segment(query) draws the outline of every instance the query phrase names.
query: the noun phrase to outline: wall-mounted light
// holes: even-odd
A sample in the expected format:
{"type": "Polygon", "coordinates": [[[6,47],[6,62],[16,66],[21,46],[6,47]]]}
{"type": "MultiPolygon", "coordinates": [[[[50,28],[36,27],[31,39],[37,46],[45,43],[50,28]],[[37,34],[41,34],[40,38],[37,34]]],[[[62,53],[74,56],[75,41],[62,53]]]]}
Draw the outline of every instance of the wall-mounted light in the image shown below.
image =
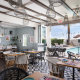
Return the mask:
{"type": "Polygon", "coordinates": [[[12,32],[14,31],[9,31],[10,35],[12,35],[12,32]]]}

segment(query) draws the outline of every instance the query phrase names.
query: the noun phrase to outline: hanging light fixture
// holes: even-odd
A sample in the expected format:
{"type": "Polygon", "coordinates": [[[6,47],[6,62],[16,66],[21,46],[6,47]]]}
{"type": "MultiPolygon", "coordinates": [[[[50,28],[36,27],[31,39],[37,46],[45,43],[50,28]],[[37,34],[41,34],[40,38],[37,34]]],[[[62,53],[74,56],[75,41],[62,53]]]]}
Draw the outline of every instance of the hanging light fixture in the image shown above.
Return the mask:
{"type": "Polygon", "coordinates": [[[51,26],[52,24],[52,19],[48,18],[47,19],[46,24],[47,26],[51,26]]]}
{"type": "Polygon", "coordinates": [[[8,0],[8,1],[11,7],[12,6],[14,9],[17,5],[17,7],[21,8],[22,4],[22,0],[8,0]]]}
{"type": "Polygon", "coordinates": [[[22,17],[23,18],[26,14],[26,12],[24,8],[20,8],[16,7],[15,6],[14,13],[17,17],[22,17]],[[17,11],[18,11],[18,12],[17,13],[17,11]]]}
{"type": "Polygon", "coordinates": [[[53,5],[49,5],[49,8],[51,9],[47,9],[47,10],[46,14],[48,19],[50,17],[55,18],[56,17],[56,13],[53,11],[51,10],[55,10],[54,9],[53,5]]]}
{"type": "MultiPolygon", "coordinates": [[[[58,7],[62,5],[62,0],[53,0],[49,0],[49,3],[55,7],[58,7]]],[[[66,0],[63,0],[64,1],[66,0]]]]}
{"type": "Polygon", "coordinates": [[[28,25],[29,22],[27,14],[25,9],[23,8],[22,7],[23,3],[22,5],[22,0],[8,0],[9,4],[13,7],[14,7],[14,14],[18,17],[23,18],[23,23],[24,25],[28,25]],[[17,11],[18,11],[18,12],[17,13],[17,11]]]}
{"type": "Polygon", "coordinates": [[[24,16],[23,21],[23,25],[25,25],[25,26],[29,24],[28,16],[24,16]]]}
{"type": "Polygon", "coordinates": [[[72,19],[75,20],[80,18],[79,15],[80,15],[79,10],[80,12],[79,5],[76,6],[78,7],[74,10],[77,15],[73,14],[72,19]]]}

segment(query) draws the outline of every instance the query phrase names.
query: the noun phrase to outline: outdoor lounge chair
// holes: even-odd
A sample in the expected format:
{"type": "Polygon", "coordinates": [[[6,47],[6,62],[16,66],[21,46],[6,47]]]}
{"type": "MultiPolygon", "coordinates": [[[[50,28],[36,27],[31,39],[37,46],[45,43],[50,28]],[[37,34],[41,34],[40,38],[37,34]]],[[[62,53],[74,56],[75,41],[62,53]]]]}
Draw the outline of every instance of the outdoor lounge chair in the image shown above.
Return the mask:
{"type": "Polygon", "coordinates": [[[61,46],[57,43],[54,43],[56,47],[60,47],[61,46]]]}

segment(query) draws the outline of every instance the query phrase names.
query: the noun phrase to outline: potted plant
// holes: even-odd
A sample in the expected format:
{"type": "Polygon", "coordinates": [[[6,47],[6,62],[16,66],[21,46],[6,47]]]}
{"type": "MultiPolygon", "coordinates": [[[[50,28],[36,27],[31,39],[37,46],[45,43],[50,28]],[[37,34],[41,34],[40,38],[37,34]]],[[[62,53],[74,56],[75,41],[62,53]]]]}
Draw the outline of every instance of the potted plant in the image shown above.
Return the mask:
{"type": "Polygon", "coordinates": [[[15,37],[11,37],[13,38],[10,40],[15,41],[17,40],[17,37],[13,36],[15,37]]]}

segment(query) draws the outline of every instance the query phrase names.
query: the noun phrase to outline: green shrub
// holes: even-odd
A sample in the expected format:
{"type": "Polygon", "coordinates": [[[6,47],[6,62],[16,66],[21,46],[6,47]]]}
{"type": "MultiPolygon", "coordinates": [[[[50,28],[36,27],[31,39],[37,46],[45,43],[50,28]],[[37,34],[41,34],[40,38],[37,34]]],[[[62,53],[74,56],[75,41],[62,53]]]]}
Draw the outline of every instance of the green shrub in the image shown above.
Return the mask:
{"type": "Polygon", "coordinates": [[[54,47],[55,44],[53,43],[58,43],[60,45],[61,43],[62,45],[64,40],[62,39],[58,39],[54,38],[56,39],[51,39],[51,43],[54,47]]]}
{"type": "Polygon", "coordinates": [[[42,39],[42,43],[46,44],[44,43],[46,43],[46,39],[42,39]]]}

